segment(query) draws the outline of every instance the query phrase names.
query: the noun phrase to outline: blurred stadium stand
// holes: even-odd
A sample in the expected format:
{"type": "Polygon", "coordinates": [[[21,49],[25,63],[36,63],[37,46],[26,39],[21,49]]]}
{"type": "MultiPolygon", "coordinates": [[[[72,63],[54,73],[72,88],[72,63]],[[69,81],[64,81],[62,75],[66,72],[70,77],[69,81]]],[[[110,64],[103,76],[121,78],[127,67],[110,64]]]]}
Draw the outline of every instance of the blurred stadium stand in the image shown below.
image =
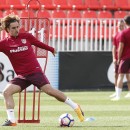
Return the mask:
{"type": "MultiPolygon", "coordinates": [[[[130,0],[39,0],[41,4],[39,6],[39,4],[36,0],[32,0],[29,4],[28,8],[31,10],[29,14],[27,9],[26,5],[28,2],[28,0],[6,0],[2,1],[2,0],[0,2],[0,17],[2,17],[13,12],[18,15],[22,18],[28,17],[28,14],[32,18],[38,16],[36,15],[39,9],[38,18],[47,18],[51,19],[51,23],[53,23],[50,28],[51,32],[51,38],[52,42],[55,42],[55,40],[60,40],[57,42],[66,42],[63,40],[66,40],[68,45],[70,42],[74,43],[76,38],[81,41],[79,42],[83,44],[83,41],[88,42],[88,39],[90,43],[98,44],[99,41],[101,45],[103,43],[102,39],[104,36],[109,44],[110,44],[113,34],[111,34],[111,30],[115,27],[117,22],[113,20],[123,18],[128,14],[130,14],[130,0]],[[106,23],[104,19],[108,19],[106,23]],[[88,29],[88,31],[84,30],[88,29]],[[60,36],[59,34],[60,31],[60,36]]],[[[110,46],[108,47],[110,51],[110,46]]]]}
{"type": "MultiPolygon", "coordinates": [[[[93,0],[39,0],[41,4],[41,9],[44,10],[49,11],[50,17],[54,15],[50,14],[54,12],[52,11],[55,10],[63,10],[63,11],[68,13],[69,16],[69,11],[73,10],[80,11],[80,12],[84,19],[85,18],[88,16],[90,18],[94,15],[95,18],[94,12],[93,12],[94,10],[96,15],[97,13],[97,17],[101,17],[116,18],[122,18],[125,14],[125,13],[130,11],[130,0],[93,0]],[[101,11],[105,11],[104,12],[100,14],[101,11]],[[117,11],[121,11],[122,12],[117,12],[117,11]],[[120,13],[120,15],[117,14],[120,13]],[[106,13],[108,14],[103,14],[106,13]],[[90,14],[92,15],[89,15],[90,14]]],[[[26,5],[28,2],[28,0],[3,0],[5,1],[0,1],[0,10],[3,14],[1,17],[9,13],[4,13],[8,10],[11,12],[17,12],[19,16],[20,13],[22,12],[19,12],[26,9],[26,5]]],[[[32,8],[34,11],[35,13],[39,8],[39,3],[35,1],[37,0],[32,0],[29,4],[29,8],[32,8]]],[[[49,15],[45,15],[45,16],[49,16],[49,15]]],[[[58,15],[57,15],[58,17],[60,16],[58,15]]]]}

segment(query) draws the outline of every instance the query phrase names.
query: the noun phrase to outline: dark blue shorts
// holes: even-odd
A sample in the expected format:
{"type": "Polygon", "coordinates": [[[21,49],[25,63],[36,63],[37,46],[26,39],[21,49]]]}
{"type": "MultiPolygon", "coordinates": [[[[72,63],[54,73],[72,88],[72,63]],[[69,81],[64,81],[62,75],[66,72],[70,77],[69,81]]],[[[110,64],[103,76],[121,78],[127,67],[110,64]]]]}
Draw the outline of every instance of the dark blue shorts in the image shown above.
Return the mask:
{"type": "Polygon", "coordinates": [[[28,87],[29,86],[33,84],[35,86],[39,89],[40,89],[40,87],[44,86],[42,85],[50,84],[49,80],[47,78],[44,73],[40,72],[35,72],[37,73],[34,73],[24,76],[19,75],[9,82],[12,84],[19,85],[21,87],[21,91],[28,87]]]}
{"type": "Polygon", "coordinates": [[[130,72],[130,59],[124,59],[126,60],[121,60],[119,65],[118,72],[119,73],[125,74],[130,72]]]}

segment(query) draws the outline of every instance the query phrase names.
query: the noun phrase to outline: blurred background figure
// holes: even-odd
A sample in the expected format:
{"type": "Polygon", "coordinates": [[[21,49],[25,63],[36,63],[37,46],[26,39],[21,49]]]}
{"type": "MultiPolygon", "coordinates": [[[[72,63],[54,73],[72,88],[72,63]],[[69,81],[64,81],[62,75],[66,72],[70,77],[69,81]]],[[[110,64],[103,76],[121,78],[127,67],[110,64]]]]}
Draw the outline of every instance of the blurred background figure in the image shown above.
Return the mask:
{"type": "MultiPolygon", "coordinates": [[[[117,57],[119,42],[121,34],[122,31],[126,28],[125,24],[123,20],[121,20],[119,21],[118,22],[117,26],[118,30],[117,34],[114,36],[113,43],[112,55],[114,66],[114,68],[115,72],[114,70],[115,76],[115,93],[114,93],[111,95],[110,96],[111,98],[116,97],[117,82],[118,76],[118,70],[119,64],[118,66],[117,61],[118,57],[117,59],[118,55],[117,57]]],[[[127,81],[128,91],[129,91],[127,95],[124,97],[129,98],[130,98],[130,81],[129,83],[130,79],[130,75],[128,74],[126,74],[127,81]]]]}

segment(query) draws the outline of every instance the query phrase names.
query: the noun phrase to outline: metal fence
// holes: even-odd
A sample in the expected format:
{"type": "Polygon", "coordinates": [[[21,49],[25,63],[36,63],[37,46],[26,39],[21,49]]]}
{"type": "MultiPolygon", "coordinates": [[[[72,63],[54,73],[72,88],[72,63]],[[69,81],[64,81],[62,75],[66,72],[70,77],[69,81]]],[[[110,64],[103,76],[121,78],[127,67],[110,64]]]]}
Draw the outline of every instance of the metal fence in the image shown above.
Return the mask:
{"type": "Polygon", "coordinates": [[[118,20],[116,19],[53,19],[52,21],[52,25],[50,29],[50,44],[54,47],[56,47],[58,51],[111,51],[112,47],[112,41],[113,37],[117,31],[117,27],[116,27],[118,20]]]}
{"type": "MultiPolygon", "coordinates": [[[[51,24],[50,25],[50,40],[49,45],[52,46],[58,50],[56,51],[111,51],[112,47],[112,41],[113,37],[117,31],[117,27],[116,26],[119,19],[50,19],[51,24]]],[[[37,21],[36,22],[37,19],[30,19],[30,22],[29,27],[28,26],[28,19],[21,19],[21,25],[26,31],[27,29],[27,28],[31,28],[29,32],[33,34],[35,37],[35,33],[39,33],[40,36],[38,40],[45,41],[43,40],[45,32],[44,31],[44,27],[42,26],[43,22],[43,20],[42,19],[38,19],[39,20],[38,25],[38,30],[35,30],[37,21]]],[[[8,35],[6,33],[2,31],[0,34],[0,39],[4,39],[3,38],[8,35]]]]}

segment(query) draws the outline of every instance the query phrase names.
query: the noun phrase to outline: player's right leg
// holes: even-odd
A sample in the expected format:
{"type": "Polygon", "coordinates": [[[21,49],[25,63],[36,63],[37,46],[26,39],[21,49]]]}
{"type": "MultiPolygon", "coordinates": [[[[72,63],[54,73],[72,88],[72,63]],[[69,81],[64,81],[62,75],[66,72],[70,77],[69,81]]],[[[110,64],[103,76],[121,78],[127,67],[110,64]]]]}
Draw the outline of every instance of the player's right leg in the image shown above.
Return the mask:
{"type": "Polygon", "coordinates": [[[111,99],[112,101],[116,101],[120,100],[121,92],[122,92],[123,82],[124,74],[119,74],[117,82],[116,95],[117,96],[111,99]]]}
{"type": "Polygon", "coordinates": [[[82,111],[78,104],[74,102],[69,98],[67,98],[67,96],[62,92],[58,90],[53,88],[50,84],[47,78],[44,74],[45,73],[39,72],[37,73],[35,73],[29,76],[28,75],[28,80],[32,82],[31,83],[38,87],[38,88],[47,94],[51,96],[56,98],[58,100],[67,104],[73,108],[77,114],[80,121],[83,121],[84,120],[84,116],[82,111]]]}
{"type": "Polygon", "coordinates": [[[80,122],[84,121],[84,114],[81,109],[79,105],[78,104],[74,102],[69,98],[62,92],[56,89],[52,88],[50,84],[45,84],[47,85],[41,86],[43,87],[39,88],[47,94],[54,97],[58,100],[67,104],[72,107],[75,111],[80,121],[80,122]]]}
{"type": "Polygon", "coordinates": [[[128,92],[125,96],[125,98],[130,98],[130,74],[128,74],[130,73],[126,74],[127,84],[128,88],[128,92]]]}
{"type": "Polygon", "coordinates": [[[112,98],[116,97],[116,93],[117,85],[118,73],[118,67],[120,66],[116,65],[115,64],[115,68],[114,71],[115,69],[115,74],[114,79],[115,77],[115,92],[111,95],[108,97],[112,98]]]}
{"type": "Polygon", "coordinates": [[[8,120],[3,123],[2,126],[16,126],[17,125],[16,122],[14,114],[14,110],[15,102],[14,104],[13,94],[17,93],[21,91],[21,87],[17,85],[13,84],[8,84],[4,90],[3,89],[3,94],[5,102],[7,114],[8,116],[8,120]]]}
{"type": "Polygon", "coordinates": [[[129,67],[130,63],[130,59],[125,59],[127,60],[121,60],[119,64],[118,73],[117,86],[116,93],[116,97],[111,100],[114,101],[118,101],[120,98],[122,90],[123,84],[123,82],[124,74],[129,73],[130,68],[129,67]]]}

